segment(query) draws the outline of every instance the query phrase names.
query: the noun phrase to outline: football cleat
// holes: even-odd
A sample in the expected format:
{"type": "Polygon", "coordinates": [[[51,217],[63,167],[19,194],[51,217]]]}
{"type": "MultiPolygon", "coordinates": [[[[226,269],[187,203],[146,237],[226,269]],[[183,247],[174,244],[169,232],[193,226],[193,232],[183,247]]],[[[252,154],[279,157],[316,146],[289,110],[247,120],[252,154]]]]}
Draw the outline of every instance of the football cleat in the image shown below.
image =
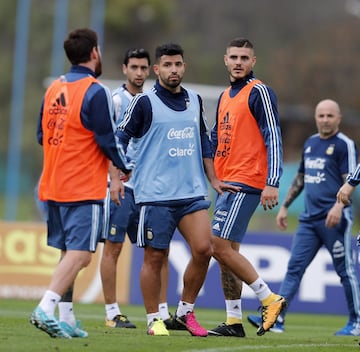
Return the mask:
{"type": "Polygon", "coordinates": [[[278,298],[273,302],[266,306],[262,306],[261,311],[262,315],[261,316],[261,324],[258,329],[257,332],[257,336],[261,336],[271,328],[272,328],[281,312],[287,305],[287,303],[284,297],[280,296],[278,296],[278,298]]]}
{"type": "Polygon", "coordinates": [[[58,321],[57,321],[55,317],[49,317],[38,305],[32,313],[30,317],[30,323],[36,327],[37,328],[47,333],[50,337],[54,338],[58,337],[62,338],[66,338],[70,339],[71,337],[68,333],[61,328],[58,321]]]}
{"type": "Polygon", "coordinates": [[[211,336],[226,336],[241,337],[245,337],[245,332],[242,324],[241,323],[233,324],[229,324],[223,323],[211,330],[208,330],[208,335],[211,336]]]}
{"type": "Polygon", "coordinates": [[[168,331],[169,330],[187,330],[186,325],[185,327],[182,323],[181,325],[170,313],[170,317],[167,319],[163,320],[164,323],[168,331]]]}
{"type": "Polygon", "coordinates": [[[127,316],[123,315],[119,314],[121,315],[117,315],[111,320],[105,319],[105,326],[112,328],[136,328],[136,326],[127,319],[127,316]]]}
{"type": "Polygon", "coordinates": [[[344,327],[336,332],[335,331],[335,336],[360,336],[360,329],[355,323],[349,322],[344,327]]]}
{"type": "Polygon", "coordinates": [[[88,337],[88,333],[84,330],[82,329],[80,321],[76,321],[75,326],[71,326],[71,325],[63,321],[59,323],[59,324],[62,330],[72,337],[77,337],[84,338],[88,337]]]}
{"type": "Polygon", "coordinates": [[[175,318],[177,322],[185,327],[189,332],[192,336],[206,337],[208,335],[208,331],[199,324],[197,320],[193,311],[191,311],[186,314],[186,315],[179,317],[175,315],[175,318]]]}
{"type": "Polygon", "coordinates": [[[154,319],[148,326],[147,334],[149,335],[158,336],[169,336],[169,331],[167,330],[165,325],[162,319],[154,319]]]}
{"type": "MultiPolygon", "coordinates": [[[[278,318],[277,320],[273,326],[268,330],[271,332],[278,333],[282,333],[285,331],[284,322],[280,322],[278,318]]],[[[254,326],[258,328],[261,324],[261,317],[254,315],[249,315],[247,318],[249,322],[250,323],[254,326]]]]}

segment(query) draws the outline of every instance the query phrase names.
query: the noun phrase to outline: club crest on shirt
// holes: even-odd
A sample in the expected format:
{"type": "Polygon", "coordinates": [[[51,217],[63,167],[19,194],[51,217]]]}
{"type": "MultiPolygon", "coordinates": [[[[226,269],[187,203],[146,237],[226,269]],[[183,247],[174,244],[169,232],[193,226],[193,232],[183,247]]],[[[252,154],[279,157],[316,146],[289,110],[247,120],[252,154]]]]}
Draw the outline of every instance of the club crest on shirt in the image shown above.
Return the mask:
{"type": "Polygon", "coordinates": [[[336,145],[332,144],[327,148],[326,153],[328,155],[332,155],[334,152],[335,146],[336,145]]]}

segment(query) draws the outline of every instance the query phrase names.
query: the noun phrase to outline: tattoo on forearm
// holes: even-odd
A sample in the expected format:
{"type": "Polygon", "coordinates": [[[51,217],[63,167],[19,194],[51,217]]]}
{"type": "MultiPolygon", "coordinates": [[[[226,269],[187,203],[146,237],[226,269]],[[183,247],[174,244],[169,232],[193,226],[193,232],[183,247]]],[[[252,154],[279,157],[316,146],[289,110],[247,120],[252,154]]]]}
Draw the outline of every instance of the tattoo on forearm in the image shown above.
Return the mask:
{"type": "Polygon", "coordinates": [[[300,173],[298,173],[294,179],[292,183],[284,201],[283,204],[287,209],[290,205],[297,197],[300,194],[304,187],[304,174],[300,173]]]}

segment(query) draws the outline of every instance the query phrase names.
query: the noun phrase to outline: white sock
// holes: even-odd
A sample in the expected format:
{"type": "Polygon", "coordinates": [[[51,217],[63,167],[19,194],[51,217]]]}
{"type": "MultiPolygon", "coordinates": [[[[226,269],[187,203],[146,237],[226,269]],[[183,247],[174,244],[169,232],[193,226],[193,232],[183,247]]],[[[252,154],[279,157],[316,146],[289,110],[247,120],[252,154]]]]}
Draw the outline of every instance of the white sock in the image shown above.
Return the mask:
{"type": "Polygon", "coordinates": [[[120,308],[119,307],[116,301],[115,303],[109,304],[105,304],[106,318],[108,320],[113,320],[115,317],[116,316],[121,314],[120,308]]]}
{"type": "Polygon", "coordinates": [[[67,323],[71,326],[75,326],[76,325],[76,321],[73,309],[73,302],[62,302],[60,301],[58,305],[59,313],[59,321],[63,321],[67,323]]]}
{"type": "Polygon", "coordinates": [[[161,319],[160,313],[158,312],[154,312],[156,313],[151,313],[146,315],[147,321],[148,326],[151,322],[153,322],[154,319],[161,319]]]}
{"type": "Polygon", "coordinates": [[[160,315],[162,319],[162,320],[166,320],[166,319],[170,318],[169,309],[168,311],[168,306],[167,302],[164,302],[159,304],[159,309],[160,315]]]}
{"type": "Polygon", "coordinates": [[[248,286],[254,291],[260,301],[264,300],[265,298],[269,297],[272,292],[267,285],[259,276],[258,279],[248,286]]]}
{"type": "Polygon", "coordinates": [[[54,317],[55,313],[56,306],[57,306],[61,299],[60,295],[52,291],[48,290],[47,289],[39,304],[39,306],[48,316],[53,317],[54,317]]]}
{"type": "Polygon", "coordinates": [[[241,299],[236,299],[238,300],[225,300],[227,317],[228,318],[230,317],[242,320],[242,314],[241,303],[241,299]]]}
{"type": "Polygon", "coordinates": [[[194,304],[191,304],[180,300],[178,306],[176,313],[177,316],[180,317],[185,315],[189,312],[193,311],[194,307],[194,304]]]}

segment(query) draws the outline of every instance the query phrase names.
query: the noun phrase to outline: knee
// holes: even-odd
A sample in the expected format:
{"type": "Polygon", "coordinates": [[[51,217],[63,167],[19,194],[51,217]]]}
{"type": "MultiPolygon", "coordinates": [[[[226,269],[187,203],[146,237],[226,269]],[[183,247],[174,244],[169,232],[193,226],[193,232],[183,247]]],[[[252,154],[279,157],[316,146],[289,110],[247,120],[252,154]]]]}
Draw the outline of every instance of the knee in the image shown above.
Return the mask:
{"type": "Polygon", "coordinates": [[[122,243],[115,243],[108,241],[106,241],[104,247],[103,253],[103,257],[111,258],[116,261],[120,255],[122,250],[122,243]]]}
{"type": "Polygon", "coordinates": [[[229,249],[224,246],[222,246],[215,242],[213,246],[213,257],[218,261],[220,265],[224,265],[225,261],[226,263],[226,259],[229,255],[228,249],[229,251],[229,249]]]}
{"type": "Polygon", "coordinates": [[[192,253],[194,257],[203,258],[207,260],[209,260],[213,254],[213,247],[211,242],[207,242],[209,243],[203,243],[192,250],[192,253]]]}
{"type": "Polygon", "coordinates": [[[147,266],[151,266],[153,268],[160,270],[164,262],[167,258],[168,252],[165,250],[156,249],[152,248],[149,248],[145,249],[144,261],[143,265],[147,266]]]}
{"type": "Polygon", "coordinates": [[[92,256],[91,253],[86,253],[86,255],[82,256],[81,260],[79,261],[81,266],[81,269],[85,268],[90,264],[92,256]]]}

